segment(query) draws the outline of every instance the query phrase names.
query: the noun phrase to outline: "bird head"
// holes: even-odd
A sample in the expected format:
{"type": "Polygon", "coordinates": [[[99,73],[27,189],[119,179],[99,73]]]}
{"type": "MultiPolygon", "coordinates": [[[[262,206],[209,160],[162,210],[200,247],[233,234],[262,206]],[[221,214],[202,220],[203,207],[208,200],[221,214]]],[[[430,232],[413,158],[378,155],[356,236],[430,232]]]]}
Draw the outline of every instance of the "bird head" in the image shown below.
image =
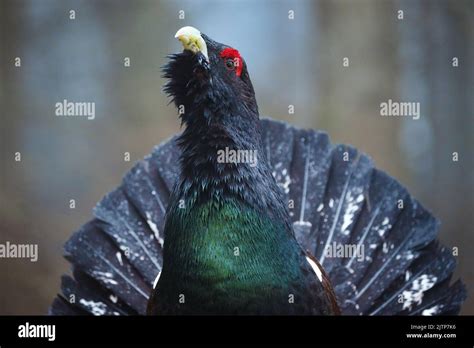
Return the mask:
{"type": "Polygon", "coordinates": [[[183,45],[183,51],[169,56],[170,60],[163,69],[164,76],[168,81],[164,89],[167,94],[171,96],[177,107],[182,121],[187,124],[196,122],[200,123],[223,122],[226,117],[241,118],[258,118],[258,109],[252,84],[247,69],[245,61],[237,49],[214,41],[194,27],[187,26],[179,29],[175,36],[183,45]]]}

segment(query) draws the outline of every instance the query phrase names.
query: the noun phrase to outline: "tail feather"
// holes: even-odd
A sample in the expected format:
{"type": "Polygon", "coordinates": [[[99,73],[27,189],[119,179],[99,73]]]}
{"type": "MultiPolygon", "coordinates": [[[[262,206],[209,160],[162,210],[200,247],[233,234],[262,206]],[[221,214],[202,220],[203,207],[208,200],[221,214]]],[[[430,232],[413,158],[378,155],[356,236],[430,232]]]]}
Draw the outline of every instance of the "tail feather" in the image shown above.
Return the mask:
{"type": "Polygon", "coordinates": [[[392,283],[391,287],[385,291],[383,295],[372,308],[370,312],[371,315],[392,313],[407,314],[417,310],[417,307],[426,303],[425,295],[432,290],[436,296],[440,290],[447,285],[443,282],[449,279],[455,267],[455,263],[449,250],[443,247],[439,247],[434,241],[427,250],[406,270],[402,276],[392,283]]]}
{"type": "Polygon", "coordinates": [[[343,258],[335,256],[331,257],[327,257],[329,249],[334,246],[337,247],[347,244],[350,240],[352,229],[362,209],[369,183],[373,166],[371,161],[368,157],[357,152],[357,150],[349,146],[337,145],[332,152],[332,159],[329,178],[326,188],[325,196],[319,208],[321,217],[317,232],[318,245],[316,250],[316,254],[321,264],[329,274],[333,269],[342,263],[343,258]]]}
{"type": "MultiPolygon", "coordinates": [[[[150,161],[145,160],[131,170],[124,179],[123,189],[127,197],[136,208],[137,212],[146,223],[153,233],[154,239],[158,245],[157,254],[161,255],[164,240],[164,236],[162,232],[165,218],[166,208],[168,201],[169,192],[161,180],[155,178],[160,178],[155,170],[154,174],[150,172],[151,168],[150,161]]],[[[161,256],[159,261],[161,262],[161,256]]]]}
{"type": "Polygon", "coordinates": [[[387,231],[386,237],[381,244],[377,247],[376,256],[370,264],[364,277],[361,281],[355,298],[364,303],[367,309],[371,301],[375,300],[391,283],[395,279],[400,275],[404,273],[408,266],[419,257],[419,249],[423,247],[435,237],[437,223],[427,215],[425,211],[420,214],[421,207],[409,199],[398,218],[392,225],[393,227],[387,231]]]}
{"type": "Polygon", "coordinates": [[[67,276],[62,277],[61,289],[65,300],[74,307],[76,307],[86,313],[96,315],[126,315],[134,310],[127,306],[116,296],[102,287],[93,279],[84,274],[79,271],[74,271],[74,278],[67,276]]]}
{"type": "MultiPolygon", "coordinates": [[[[394,221],[397,221],[401,211],[396,204],[398,198],[406,199],[407,195],[406,191],[392,179],[385,174],[373,169],[371,177],[371,183],[364,200],[364,207],[355,224],[351,236],[350,244],[354,245],[354,250],[364,250],[363,258],[358,255],[354,254],[349,257],[344,264],[344,267],[338,269],[338,273],[342,273],[342,279],[346,279],[352,284],[360,288],[363,283],[368,281],[364,276],[374,274],[367,269],[380,258],[380,253],[384,254],[388,250],[387,237],[394,221]]],[[[372,269],[376,271],[377,267],[372,269]]]]}
{"type": "Polygon", "coordinates": [[[114,259],[118,261],[120,267],[122,267],[125,257],[137,270],[150,287],[161,268],[160,262],[157,257],[161,251],[161,247],[154,234],[149,233],[150,228],[149,223],[138,212],[136,207],[132,205],[123,192],[122,188],[119,188],[107,195],[95,208],[94,213],[99,222],[99,227],[113,240],[115,245],[118,250],[115,255],[114,259]]]}
{"type": "Polygon", "coordinates": [[[263,146],[265,150],[265,157],[269,165],[272,169],[272,173],[286,200],[289,196],[290,190],[289,186],[291,182],[290,176],[290,172],[295,136],[289,125],[282,122],[265,122],[269,120],[265,120],[261,122],[262,140],[263,146]],[[279,141],[275,141],[275,135],[278,134],[279,141]]]}
{"type": "Polygon", "coordinates": [[[294,208],[289,211],[293,213],[294,224],[293,224],[298,241],[304,249],[316,255],[317,241],[317,228],[322,222],[324,218],[320,213],[325,190],[329,176],[329,172],[331,161],[331,146],[327,134],[313,131],[301,131],[296,132],[295,141],[290,172],[291,182],[290,187],[290,195],[294,208]],[[303,168],[303,174],[299,172],[303,168]]]}
{"type": "Polygon", "coordinates": [[[157,258],[161,266],[162,249],[164,241],[164,234],[163,232],[165,215],[169,197],[179,173],[179,153],[176,143],[176,136],[166,142],[155,147],[150,155],[146,156],[144,160],[138,163],[124,178],[122,187],[127,197],[130,201],[137,209],[137,213],[141,215],[146,222],[155,239],[160,246],[157,258]]]}
{"type": "Polygon", "coordinates": [[[146,157],[145,160],[150,168],[148,172],[151,174],[150,177],[155,178],[160,178],[170,193],[174,185],[179,172],[179,161],[180,151],[176,144],[177,135],[167,141],[155,147],[151,155],[146,157]]]}
{"type": "Polygon", "coordinates": [[[76,232],[66,244],[65,248],[66,258],[76,267],[98,281],[102,286],[118,296],[128,305],[139,313],[145,313],[148,298],[151,291],[151,286],[142,278],[140,274],[130,263],[126,257],[116,246],[112,240],[91,221],[83,226],[78,232],[76,232]]]}
{"type": "Polygon", "coordinates": [[[67,301],[59,294],[53,301],[48,311],[48,315],[72,316],[79,316],[90,315],[90,313],[72,305],[67,301]]]}
{"type": "Polygon", "coordinates": [[[454,315],[459,313],[462,304],[466,299],[466,289],[462,282],[459,280],[455,282],[449,287],[450,277],[446,280],[427,292],[425,298],[423,305],[419,306],[409,313],[411,315],[423,315],[427,316],[440,315],[454,315]]]}

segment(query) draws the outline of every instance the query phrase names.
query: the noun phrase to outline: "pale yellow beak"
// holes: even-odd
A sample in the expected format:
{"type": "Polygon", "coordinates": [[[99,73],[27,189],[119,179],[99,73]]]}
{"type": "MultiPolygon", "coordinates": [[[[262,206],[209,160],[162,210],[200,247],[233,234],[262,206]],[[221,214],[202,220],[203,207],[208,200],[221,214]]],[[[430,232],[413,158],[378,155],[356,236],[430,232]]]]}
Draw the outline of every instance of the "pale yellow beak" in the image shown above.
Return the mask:
{"type": "Polygon", "coordinates": [[[195,28],[190,26],[186,26],[178,30],[175,36],[182,44],[185,50],[193,51],[191,52],[195,53],[200,52],[203,54],[207,61],[209,61],[207,49],[207,45],[201,35],[200,31],[195,28]]]}

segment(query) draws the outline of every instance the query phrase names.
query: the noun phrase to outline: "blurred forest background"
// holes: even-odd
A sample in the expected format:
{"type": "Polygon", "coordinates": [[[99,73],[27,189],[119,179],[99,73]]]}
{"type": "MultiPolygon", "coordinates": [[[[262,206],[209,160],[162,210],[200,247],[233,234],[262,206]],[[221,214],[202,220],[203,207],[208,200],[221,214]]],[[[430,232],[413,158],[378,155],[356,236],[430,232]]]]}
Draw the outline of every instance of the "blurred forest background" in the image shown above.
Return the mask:
{"type": "Polygon", "coordinates": [[[326,130],[334,142],[352,144],[370,155],[378,166],[397,178],[429,209],[442,221],[440,237],[446,245],[459,247],[457,276],[466,282],[470,296],[461,313],[474,315],[473,153],[474,87],[474,2],[467,0],[399,1],[386,0],[262,1],[165,1],[155,0],[121,1],[0,0],[1,60],[1,170],[0,243],[39,243],[39,260],[35,264],[27,260],[0,259],[0,314],[44,314],[59,288],[60,276],[70,268],[62,257],[62,246],[72,233],[92,216],[91,209],[102,196],[119,184],[124,173],[158,144],[180,130],[176,111],[162,91],[161,67],[166,61],[166,55],[182,49],[173,34],[182,26],[193,25],[216,40],[238,48],[247,62],[257,95],[261,114],[288,121],[298,126],[326,130]],[[380,117],[379,105],[388,99],[421,102],[420,120],[380,117]],[[95,101],[96,120],[55,116],[55,103],[64,99],[71,101],[95,101]],[[295,114],[288,115],[288,104],[295,104],[295,114]],[[14,153],[22,153],[22,162],[14,162],[14,153]],[[124,67],[124,57],[131,57],[131,67],[124,67]],[[452,67],[452,57],[459,57],[459,67],[452,67]],[[452,152],[459,152],[459,162],[452,162],[452,152]],[[69,199],[76,199],[76,209],[69,209],[69,199]],[[131,152],[131,162],[124,161],[124,152],[131,152]],[[70,9],[76,10],[76,19],[69,19],[70,9]],[[405,11],[403,20],[397,19],[399,9],[405,11]],[[15,57],[21,57],[21,67],[15,67],[15,57]],[[349,57],[349,67],[343,67],[343,57],[349,57]],[[288,10],[294,10],[294,21],[288,18],[288,10]],[[185,19],[179,19],[179,10],[184,10],[185,19]]]}

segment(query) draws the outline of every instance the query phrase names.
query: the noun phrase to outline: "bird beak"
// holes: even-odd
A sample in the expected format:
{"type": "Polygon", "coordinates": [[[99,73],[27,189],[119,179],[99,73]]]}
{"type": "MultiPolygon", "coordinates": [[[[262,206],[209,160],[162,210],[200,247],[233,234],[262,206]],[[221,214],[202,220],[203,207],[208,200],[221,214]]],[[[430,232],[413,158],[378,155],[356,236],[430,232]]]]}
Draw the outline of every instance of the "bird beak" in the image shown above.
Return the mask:
{"type": "Polygon", "coordinates": [[[201,52],[204,56],[207,62],[209,62],[208,54],[207,50],[207,46],[204,40],[201,35],[200,31],[195,28],[190,26],[186,26],[178,30],[175,36],[182,44],[184,48],[184,50],[188,50],[196,54],[196,53],[201,52]]]}

